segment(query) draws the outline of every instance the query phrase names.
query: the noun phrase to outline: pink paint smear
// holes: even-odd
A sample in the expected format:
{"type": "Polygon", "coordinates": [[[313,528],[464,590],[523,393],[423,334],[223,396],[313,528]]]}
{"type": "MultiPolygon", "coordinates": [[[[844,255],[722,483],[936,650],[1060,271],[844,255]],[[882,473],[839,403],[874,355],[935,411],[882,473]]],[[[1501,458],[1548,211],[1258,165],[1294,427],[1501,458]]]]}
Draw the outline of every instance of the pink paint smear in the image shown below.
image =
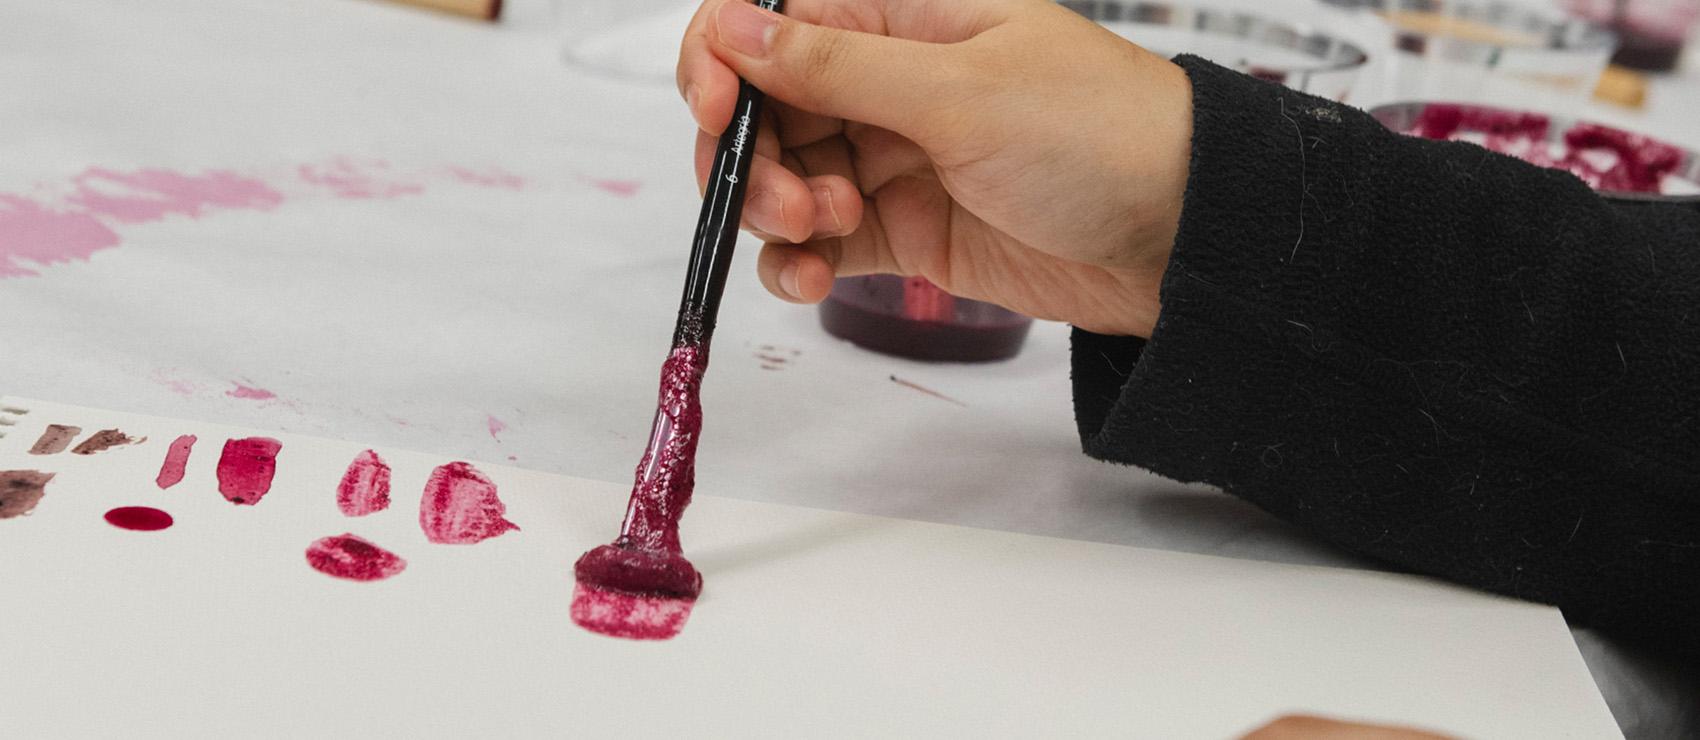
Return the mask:
{"type": "Polygon", "coordinates": [[[473,544],[520,528],[505,518],[506,508],[498,496],[496,486],[488,477],[467,462],[454,462],[438,467],[432,472],[421,500],[419,517],[420,525],[429,541],[440,544],[473,544]]]}
{"type": "MultiPolygon", "coordinates": [[[[192,173],[155,168],[126,171],[96,165],[59,183],[40,183],[37,191],[62,193],[54,198],[0,192],[0,279],[40,275],[37,268],[90,260],[96,252],[121,246],[123,238],[118,228],[176,217],[198,219],[218,211],[272,211],[292,200],[328,197],[355,200],[387,199],[423,193],[432,183],[451,182],[479,187],[517,190],[526,186],[523,178],[496,168],[439,167],[413,172],[399,170],[385,161],[342,156],[319,162],[298,164],[273,172],[240,172],[221,169],[192,173]]],[[[187,396],[185,386],[172,389],[187,396]]]]}
{"type": "Polygon", "coordinates": [[[402,572],[407,566],[405,559],[359,536],[347,533],[340,535],[322,538],[311,543],[305,553],[306,559],[310,567],[324,574],[341,579],[366,582],[386,579],[402,572]]]}
{"type": "Polygon", "coordinates": [[[390,504],[390,491],[391,469],[374,450],[366,450],[358,455],[347,469],[337,489],[337,501],[339,509],[344,515],[351,517],[363,516],[387,509],[390,504]]]}
{"type": "Polygon", "coordinates": [[[499,434],[507,430],[508,426],[505,422],[492,415],[487,414],[486,426],[490,436],[499,443],[501,441],[499,434]]]}
{"type": "Polygon", "coordinates": [[[281,443],[275,439],[260,437],[226,440],[216,471],[220,493],[234,505],[257,505],[270,490],[276,468],[276,457],[281,449],[281,443]]]}
{"type": "Polygon", "coordinates": [[[670,640],[681,632],[691,613],[695,600],[688,598],[634,594],[588,586],[580,583],[575,588],[570,607],[570,615],[573,622],[583,628],[606,636],[637,640],[670,640]]]}
{"type": "Polygon", "coordinates": [[[197,439],[196,435],[181,435],[170,444],[160,470],[156,477],[156,486],[162,490],[170,488],[181,482],[185,475],[187,463],[197,439]]]}

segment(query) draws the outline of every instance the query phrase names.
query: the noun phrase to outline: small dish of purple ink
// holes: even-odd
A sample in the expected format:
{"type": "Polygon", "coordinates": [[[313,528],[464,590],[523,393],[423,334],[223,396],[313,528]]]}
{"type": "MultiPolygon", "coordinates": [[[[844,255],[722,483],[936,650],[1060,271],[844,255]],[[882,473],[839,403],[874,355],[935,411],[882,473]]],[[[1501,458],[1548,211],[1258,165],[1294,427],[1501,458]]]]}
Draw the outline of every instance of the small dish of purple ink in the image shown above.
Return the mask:
{"type": "Polygon", "coordinates": [[[1607,197],[1626,200],[1700,203],[1700,153],[1645,135],[1602,124],[1531,111],[1446,102],[1406,102],[1380,106],[1370,111],[1384,126],[1399,133],[1431,139],[1469,142],[1538,165],[1570,172],[1607,197]]]}

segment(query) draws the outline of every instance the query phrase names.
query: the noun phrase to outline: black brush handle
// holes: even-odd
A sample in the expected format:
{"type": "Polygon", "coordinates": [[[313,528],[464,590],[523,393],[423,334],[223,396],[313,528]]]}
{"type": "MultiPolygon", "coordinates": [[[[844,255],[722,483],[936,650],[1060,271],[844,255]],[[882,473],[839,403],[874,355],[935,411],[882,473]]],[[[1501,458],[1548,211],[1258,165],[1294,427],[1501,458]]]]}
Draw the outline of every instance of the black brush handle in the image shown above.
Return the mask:
{"type": "MultiPolygon", "coordinates": [[[[737,239],[760,118],[765,100],[765,94],[740,78],[739,94],[731,123],[720,138],[708,180],[690,257],[690,261],[673,341],[675,347],[691,344],[706,346],[711,339],[737,239]]],[[[782,13],[784,0],[756,0],[757,7],[782,13]]]]}

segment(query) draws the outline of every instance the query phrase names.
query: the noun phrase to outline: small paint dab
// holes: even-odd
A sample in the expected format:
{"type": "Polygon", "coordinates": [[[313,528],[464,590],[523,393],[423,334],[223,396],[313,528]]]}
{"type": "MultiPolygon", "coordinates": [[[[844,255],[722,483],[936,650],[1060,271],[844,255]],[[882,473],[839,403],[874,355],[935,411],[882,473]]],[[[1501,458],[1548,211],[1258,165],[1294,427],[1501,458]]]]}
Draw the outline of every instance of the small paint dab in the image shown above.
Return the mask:
{"type": "Polygon", "coordinates": [[[379,160],[359,161],[346,157],[339,157],[324,165],[305,164],[298,167],[298,175],[304,182],[328,189],[334,197],[346,199],[382,199],[422,193],[424,189],[422,185],[395,176],[389,172],[389,163],[379,160]]]}
{"type": "Polygon", "coordinates": [[[510,461],[516,461],[518,460],[517,455],[508,455],[507,458],[510,461]]]}
{"type": "Polygon", "coordinates": [[[55,474],[29,470],[0,471],[0,519],[10,519],[31,513],[46,493],[46,485],[54,478],[55,474]]]}
{"type": "Polygon", "coordinates": [[[508,426],[507,424],[493,415],[487,414],[486,427],[490,436],[499,443],[501,441],[499,434],[507,430],[508,426]]]}
{"type": "Polygon", "coordinates": [[[132,438],[116,429],[106,429],[95,433],[71,450],[72,454],[81,455],[92,455],[114,447],[144,442],[146,438],[132,438]]]}
{"type": "Polygon", "coordinates": [[[233,389],[227,391],[225,395],[232,398],[260,401],[273,400],[277,398],[276,394],[268,390],[238,382],[232,380],[233,389]]]}
{"type": "Polygon", "coordinates": [[[28,452],[32,455],[48,455],[57,454],[64,451],[81,431],[81,427],[65,425],[50,424],[44,431],[28,452]]]}
{"type": "Polygon", "coordinates": [[[933,390],[907,380],[901,379],[894,375],[888,376],[892,382],[902,386],[948,402],[966,408],[967,404],[933,390]]]}
{"type": "Polygon", "coordinates": [[[115,507],[105,513],[104,518],[107,522],[118,528],[135,531],[157,531],[171,527],[175,520],[166,512],[151,507],[137,506],[115,507]]]}
{"type": "Polygon", "coordinates": [[[341,535],[325,537],[315,541],[308,546],[305,554],[308,564],[317,571],[336,578],[364,582],[382,580],[398,574],[405,570],[407,563],[403,558],[359,536],[346,533],[341,535]]]}
{"type": "Polygon", "coordinates": [[[119,246],[121,240],[118,234],[96,218],[86,213],[52,210],[32,200],[0,192],[0,279],[35,276],[40,273],[25,266],[25,261],[41,266],[89,260],[94,252],[119,246]]]}
{"type": "Polygon", "coordinates": [[[683,630],[694,605],[694,599],[651,595],[641,595],[577,584],[574,591],[570,611],[572,621],[580,627],[596,633],[612,637],[636,640],[664,640],[673,638],[683,630]]]}
{"type": "Polygon", "coordinates": [[[177,395],[186,398],[192,397],[198,389],[195,383],[175,374],[176,371],[169,371],[162,369],[154,372],[151,377],[155,383],[177,395]]]}
{"type": "Polygon", "coordinates": [[[180,482],[184,478],[187,462],[197,438],[195,435],[181,435],[174,440],[168,448],[160,470],[156,478],[156,486],[162,490],[168,489],[180,482]]]}
{"type": "Polygon", "coordinates": [[[337,502],[339,510],[346,516],[357,517],[385,510],[390,504],[390,490],[391,468],[372,450],[366,450],[358,455],[349,465],[337,488],[337,502]]]}
{"type": "Polygon", "coordinates": [[[275,473],[276,456],[281,449],[281,443],[274,439],[259,437],[238,439],[230,439],[225,442],[217,468],[220,493],[229,501],[238,505],[256,505],[268,493],[275,473]]]}
{"type": "Polygon", "coordinates": [[[469,463],[455,462],[437,467],[430,476],[421,500],[419,518],[421,527],[430,542],[442,544],[473,544],[520,528],[504,518],[506,507],[499,498],[494,483],[469,463]]]}
{"type": "Polygon", "coordinates": [[[446,169],[450,177],[455,180],[467,184],[484,187],[518,190],[523,188],[526,183],[525,179],[515,174],[494,168],[488,168],[477,170],[465,167],[451,166],[446,169]]]}
{"type": "Polygon", "coordinates": [[[604,192],[623,198],[629,198],[637,195],[643,184],[639,181],[633,180],[586,178],[586,182],[604,192]]]}

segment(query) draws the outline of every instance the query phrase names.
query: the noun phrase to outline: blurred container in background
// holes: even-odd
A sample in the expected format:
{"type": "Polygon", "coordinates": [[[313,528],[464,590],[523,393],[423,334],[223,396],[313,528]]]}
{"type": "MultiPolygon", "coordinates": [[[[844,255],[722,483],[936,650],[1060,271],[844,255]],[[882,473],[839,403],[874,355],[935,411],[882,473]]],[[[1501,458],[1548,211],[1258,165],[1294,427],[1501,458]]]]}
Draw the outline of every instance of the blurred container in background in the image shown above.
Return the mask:
{"type": "Polygon", "coordinates": [[[1591,21],[1608,26],[1619,35],[1620,42],[1618,50],[1611,60],[1614,64],[1645,71],[1664,72],[1676,69],[1686,42],[1700,21],[1700,0],[1562,0],[1572,12],[1591,21]]]}
{"type": "Polygon", "coordinates": [[[1228,67],[1308,93],[1344,102],[1369,58],[1362,47],[1333,34],[1245,10],[1161,2],[1124,2],[1117,0],[1061,0],[1062,5],[1157,54],[1167,57],[1182,53],[1192,53],[1228,67]]]}
{"type": "Polygon", "coordinates": [[[1544,107],[1564,110],[1586,103],[1616,47],[1616,36],[1605,26],[1569,15],[1559,6],[1488,0],[1327,0],[1328,4],[1376,14],[1385,24],[1393,50],[1381,68],[1384,77],[1379,86],[1383,98],[1491,102],[1508,98],[1537,101],[1544,107]]]}

